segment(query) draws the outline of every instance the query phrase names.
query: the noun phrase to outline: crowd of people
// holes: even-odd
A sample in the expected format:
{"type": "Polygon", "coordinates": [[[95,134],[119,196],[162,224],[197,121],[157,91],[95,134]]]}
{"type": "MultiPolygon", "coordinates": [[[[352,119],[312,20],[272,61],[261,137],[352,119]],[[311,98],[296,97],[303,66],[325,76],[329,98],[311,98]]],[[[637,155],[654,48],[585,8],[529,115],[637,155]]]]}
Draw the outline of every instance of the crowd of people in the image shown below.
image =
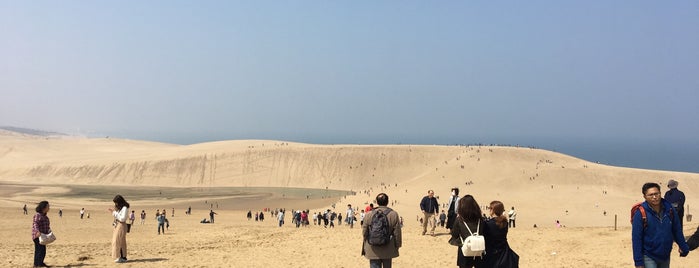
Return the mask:
{"type": "MultiPolygon", "coordinates": [[[[450,239],[446,242],[457,247],[456,262],[457,267],[518,267],[519,257],[509,245],[507,238],[508,230],[516,227],[517,213],[513,205],[507,213],[503,202],[496,200],[489,202],[487,206],[480,206],[473,195],[460,197],[458,188],[452,188],[448,202],[441,205],[431,189],[420,201],[422,235],[429,233],[433,236],[437,225],[449,229],[450,239]],[[483,243],[483,249],[478,249],[479,241],[483,243]],[[440,211],[440,207],[447,208],[440,211]]],[[[632,248],[635,267],[670,267],[670,259],[673,243],[677,244],[680,258],[699,247],[699,229],[689,237],[685,237],[682,230],[684,214],[685,196],[678,188],[678,181],[670,180],[667,185],[669,189],[661,198],[661,186],[656,183],[647,183],[642,186],[643,201],[632,208],[632,248]]],[[[402,234],[403,220],[396,211],[388,207],[390,199],[386,193],[379,193],[375,199],[376,207],[370,202],[363,210],[348,204],[346,210],[339,213],[332,209],[312,213],[308,210],[265,209],[257,212],[247,211],[247,220],[264,221],[266,212],[278,222],[279,227],[284,226],[287,216],[297,228],[314,225],[329,228],[344,224],[352,229],[357,222],[362,230],[362,253],[369,261],[371,267],[391,267],[392,259],[399,256],[399,250],[402,245],[402,234]]],[[[111,255],[116,263],[128,262],[126,236],[136,219],[135,210],[129,210],[130,205],[122,195],[116,195],[113,199],[114,206],[107,209],[114,217],[111,255]]],[[[41,201],[36,207],[32,227],[32,239],[35,246],[34,267],[48,267],[44,262],[46,254],[46,244],[39,238],[52,232],[48,213],[50,209],[49,201],[41,201]]],[[[155,214],[159,235],[170,228],[166,210],[158,209],[155,214]]],[[[214,223],[216,213],[211,209],[202,223],[214,223]]],[[[146,213],[143,209],[140,214],[140,224],[145,225],[146,213]]],[[[81,220],[87,213],[83,207],[80,211],[81,220]]],[[[24,214],[28,214],[26,203],[22,209],[24,214]]],[[[191,216],[191,206],[184,213],[191,216]]],[[[176,215],[173,207],[170,216],[176,215]]]]}

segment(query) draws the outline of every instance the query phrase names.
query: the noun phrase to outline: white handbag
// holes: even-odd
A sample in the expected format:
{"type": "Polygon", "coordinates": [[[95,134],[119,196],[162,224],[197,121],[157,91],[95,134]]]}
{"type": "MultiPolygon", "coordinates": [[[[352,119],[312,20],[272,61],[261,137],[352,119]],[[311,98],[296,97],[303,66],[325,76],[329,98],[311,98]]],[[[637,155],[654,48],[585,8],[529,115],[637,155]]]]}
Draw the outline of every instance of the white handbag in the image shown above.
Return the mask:
{"type": "Polygon", "coordinates": [[[41,233],[39,237],[39,244],[43,245],[47,245],[55,241],[56,239],[55,235],[51,232],[47,234],[41,233]]]}

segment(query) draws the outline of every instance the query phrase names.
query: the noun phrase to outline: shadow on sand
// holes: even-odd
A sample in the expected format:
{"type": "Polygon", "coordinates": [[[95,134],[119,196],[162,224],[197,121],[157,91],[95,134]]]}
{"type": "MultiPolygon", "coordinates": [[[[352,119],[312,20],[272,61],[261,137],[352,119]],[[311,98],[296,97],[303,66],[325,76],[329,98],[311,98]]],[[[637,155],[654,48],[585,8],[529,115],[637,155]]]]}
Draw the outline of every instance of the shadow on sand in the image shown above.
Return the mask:
{"type": "Polygon", "coordinates": [[[146,259],[130,259],[126,262],[129,263],[141,263],[158,262],[166,261],[169,259],[165,258],[148,258],[146,259]]]}
{"type": "MultiPolygon", "coordinates": [[[[149,263],[166,261],[169,259],[165,258],[148,258],[146,259],[130,259],[126,262],[129,263],[149,263]]],[[[79,263],[75,264],[71,263],[70,264],[64,265],[53,265],[50,267],[63,267],[67,268],[72,267],[82,267],[99,266],[96,264],[83,263],[79,263]]]]}

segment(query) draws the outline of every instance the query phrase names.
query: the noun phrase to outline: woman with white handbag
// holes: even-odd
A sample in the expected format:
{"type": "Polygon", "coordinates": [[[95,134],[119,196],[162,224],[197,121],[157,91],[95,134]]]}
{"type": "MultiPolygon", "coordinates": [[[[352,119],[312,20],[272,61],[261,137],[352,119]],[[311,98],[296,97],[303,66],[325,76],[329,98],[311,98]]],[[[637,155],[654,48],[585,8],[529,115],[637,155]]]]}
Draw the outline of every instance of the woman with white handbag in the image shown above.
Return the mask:
{"type": "Polygon", "coordinates": [[[36,208],[36,213],[33,218],[32,231],[32,238],[35,246],[34,261],[34,267],[50,267],[43,262],[46,255],[46,244],[53,242],[55,239],[51,231],[49,218],[48,218],[47,214],[50,208],[48,201],[41,201],[36,208]]]}

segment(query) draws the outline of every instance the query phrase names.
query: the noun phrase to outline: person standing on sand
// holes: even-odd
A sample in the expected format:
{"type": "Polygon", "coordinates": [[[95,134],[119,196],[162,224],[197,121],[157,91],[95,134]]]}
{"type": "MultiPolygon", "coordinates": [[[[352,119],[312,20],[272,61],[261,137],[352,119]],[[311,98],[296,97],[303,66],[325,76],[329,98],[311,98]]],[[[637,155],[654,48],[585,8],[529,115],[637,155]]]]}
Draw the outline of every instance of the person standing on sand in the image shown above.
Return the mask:
{"type": "Polygon", "coordinates": [[[678,182],[672,179],[668,181],[668,185],[669,190],[664,194],[664,199],[669,202],[676,211],[679,217],[680,226],[683,226],[684,209],[685,201],[685,196],[683,192],[677,189],[678,182]]]}
{"type": "Polygon", "coordinates": [[[508,213],[509,222],[508,223],[508,227],[515,228],[516,228],[516,218],[517,214],[514,208],[515,207],[511,207],[511,209],[508,213]]]}
{"type": "Polygon", "coordinates": [[[463,245],[462,241],[473,234],[483,234],[483,229],[486,227],[482,217],[482,213],[480,207],[472,195],[467,195],[459,199],[457,215],[451,228],[451,238],[449,241],[450,245],[458,245],[457,254],[457,266],[461,268],[479,268],[483,267],[483,257],[481,256],[468,257],[463,255],[462,250],[463,245]]]}
{"type": "Polygon", "coordinates": [[[680,257],[685,257],[689,252],[689,247],[685,240],[681,226],[676,212],[670,203],[661,198],[660,186],[656,183],[647,183],[642,186],[643,196],[645,200],[635,212],[632,216],[632,246],[634,263],[636,267],[643,267],[650,268],[657,267],[666,268],[670,267],[670,260],[673,241],[679,246],[680,257]],[[646,217],[644,221],[641,210],[645,212],[646,217]]]}
{"type": "Polygon", "coordinates": [[[135,220],[135,210],[132,210],[130,215],[129,216],[129,220],[131,225],[133,225],[135,220]]]}
{"type": "Polygon", "coordinates": [[[440,227],[445,227],[446,222],[447,218],[447,217],[444,210],[442,210],[441,214],[439,216],[439,223],[440,227]]]}
{"type": "MultiPolygon", "coordinates": [[[[214,221],[214,215],[217,215],[217,213],[212,210],[211,209],[209,214],[210,218],[210,221],[213,225],[214,221]]],[[[261,215],[261,219],[263,218],[261,215]]]]}
{"type": "Polygon", "coordinates": [[[399,249],[402,245],[402,234],[400,222],[400,217],[397,212],[387,207],[390,198],[384,193],[379,193],[376,198],[376,202],[378,206],[368,213],[362,226],[362,232],[364,239],[362,250],[362,255],[369,259],[370,267],[373,268],[392,268],[392,259],[399,256],[399,249]],[[377,246],[369,244],[368,239],[370,226],[372,225],[372,220],[377,211],[380,211],[385,214],[388,221],[388,230],[391,235],[390,240],[385,245],[377,246]]]}
{"type": "Polygon", "coordinates": [[[145,210],[142,210],[142,211],[140,215],[141,220],[140,224],[143,225],[145,224],[146,215],[145,210]]]}
{"type": "Polygon", "coordinates": [[[44,261],[46,254],[46,245],[41,245],[39,242],[39,237],[42,233],[47,234],[51,233],[50,221],[47,215],[50,209],[49,201],[41,201],[35,209],[37,213],[34,215],[32,225],[32,239],[34,243],[35,247],[34,256],[34,267],[50,267],[44,263],[44,261]]]}
{"type": "MultiPolygon", "coordinates": [[[[166,213],[167,214],[165,209],[163,209],[163,213],[162,211],[161,215],[163,219],[165,224],[165,227],[168,231],[169,229],[169,224],[170,226],[168,218],[166,217],[166,213]]],[[[163,233],[164,235],[164,230],[163,233]]]]}
{"type": "Polygon", "coordinates": [[[85,209],[83,208],[81,208],[80,213],[80,219],[83,219],[85,213],[85,209]]]}
{"type": "Polygon", "coordinates": [[[28,215],[28,211],[26,203],[25,205],[24,203],[23,210],[24,215],[28,215]]]}
{"type": "Polygon", "coordinates": [[[277,215],[279,227],[282,227],[284,223],[284,210],[280,210],[282,211],[279,211],[278,215],[277,215]]]}
{"type": "MultiPolygon", "coordinates": [[[[451,195],[449,201],[449,206],[447,211],[446,220],[446,227],[447,229],[451,229],[454,223],[455,219],[457,215],[460,196],[459,198],[459,188],[455,187],[451,189],[451,195]]],[[[441,214],[440,217],[441,219],[441,214]]]]}
{"type": "Polygon", "coordinates": [[[161,228],[163,236],[165,232],[165,217],[164,213],[161,214],[157,214],[156,219],[158,223],[158,235],[162,234],[161,233],[161,228]]]}
{"type": "Polygon", "coordinates": [[[490,219],[486,220],[486,224],[484,232],[486,247],[486,254],[484,260],[484,267],[517,268],[519,263],[519,257],[510,247],[507,240],[508,226],[508,220],[504,213],[505,209],[503,203],[499,201],[491,201],[489,207],[489,212],[490,219]]]}
{"type": "Polygon", "coordinates": [[[434,235],[434,231],[436,227],[434,223],[433,217],[439,212],[439,205],[437,200],[434,196],[433,190],[428,190],[428,195],[423,197],[420,203],[420,207],[422,212],[424,216],[422,223],[423,230],[421,235],[425,235],[427,231],[427,225],[432,222],[431,235],[434,235]]]}
{"type": "Polygon", "coordinates": [[[348,207],[346,213],[346,221],[350,228],[353,228],[354,222],[354,210],[351,205],[352,204],[348,204],[347,207],[348,207]]]}
{"type": "Polygon", "coordinates": [[[120,195],[116,195],[113,200],[114,204],[114,208],[110,208],[108,209],[113,216],[116,222],[116,225],[113,231],[112,246],[112,258],[116,258],[114,262],[119,263],[123,263],[127,261],[127,251],[126,236],[127,230],[126,221],[128,217],[128,211],[130,206],[128,202],[120,195]]]}

